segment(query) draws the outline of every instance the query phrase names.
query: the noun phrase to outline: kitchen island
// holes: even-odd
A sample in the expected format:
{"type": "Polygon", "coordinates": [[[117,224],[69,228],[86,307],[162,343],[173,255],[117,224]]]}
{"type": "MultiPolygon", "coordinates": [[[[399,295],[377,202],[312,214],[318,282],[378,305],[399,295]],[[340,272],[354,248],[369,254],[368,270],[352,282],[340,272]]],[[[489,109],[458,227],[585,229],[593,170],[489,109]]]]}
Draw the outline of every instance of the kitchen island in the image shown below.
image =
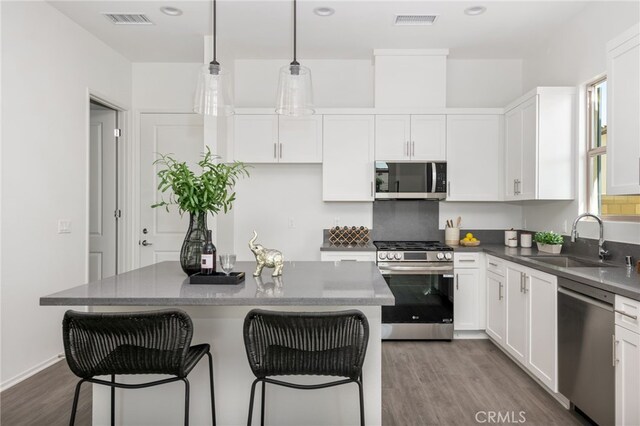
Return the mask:
{"type": "MultiPolygon", "coordinates": [[[[255,262],[238,262],[234,271],[246,273],[245,281],[237,285],[191,285],[177,262],[163,262],[42,297],[40,305],[87,306],[93,311],[109,312],[143,310],[176,307],[184,310],[192,317],[195,329],[192,344],[211,343],[214,365],[217,421],[219,425],[246,425],[251,382],[254,378],[247,362],[242,335],[243,322],[247,312],[256,307],[285,311],[329,311],[356,308],[367,316],[370,327],[370,337],[363,372],[366,423],[373,425],[381,425],[381,305],[394,305],[394,297],[373,262],[286,262],[283,275],[278,279],[271,277],[271,270],[265,270],[261,277],[252,277],[255,262]]],[[[266,404],[266,423],[281,425],[325,425],[358,424],[358,394],[355,384],[312,391],[303,391],[268,385],[266,404]]],[[[141,390],[116,391],[116,423],[143,425],[181,425],[183,413],[183,384],[177,383],[141,390]]],[[[191,425],[210,425],[209,396],[206,363],[202,361],[189,375],[191,385],[191,425]]],[[[109,424],[109,388],[94,384],[93,401],[93,425],[109,424]]],[[[313,383],[317,378],[301,377],[298,383],[313,383]]],[[[127,382],[136,383],[136,377],[125,377],[127,382]]],[[[255,406],[254,417],[259,417],[259,407],[255,406]]]]}

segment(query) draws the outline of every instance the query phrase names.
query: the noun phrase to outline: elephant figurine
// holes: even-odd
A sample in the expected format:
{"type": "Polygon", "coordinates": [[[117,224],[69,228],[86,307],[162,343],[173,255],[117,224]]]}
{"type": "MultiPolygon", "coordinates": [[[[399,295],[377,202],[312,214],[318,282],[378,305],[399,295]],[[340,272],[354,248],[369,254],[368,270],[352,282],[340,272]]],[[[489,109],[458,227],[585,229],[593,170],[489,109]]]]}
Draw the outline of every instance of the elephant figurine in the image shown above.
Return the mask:
{"type": "Polygon", "coordinates": [[[254,253],[257,263],[257,267],[252,276],[256,277],[260,276],[264,267],[274,268],[272,275],[274,277],[281,276],[284,264],[283,254],[280,251],[272,249],[265,249],[261,244],[255,244],[257,237],[257,233],[254,229],[254,236],[249,242],[249,248],[254,253]]]}

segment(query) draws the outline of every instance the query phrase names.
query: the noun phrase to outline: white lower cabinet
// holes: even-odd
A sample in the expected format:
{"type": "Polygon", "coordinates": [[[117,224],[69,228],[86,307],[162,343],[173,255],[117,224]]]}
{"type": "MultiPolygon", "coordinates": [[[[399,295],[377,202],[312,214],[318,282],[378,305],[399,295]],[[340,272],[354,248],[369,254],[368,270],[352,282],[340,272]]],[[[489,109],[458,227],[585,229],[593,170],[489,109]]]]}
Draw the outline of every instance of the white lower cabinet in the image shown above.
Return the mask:
{"type": "Polygon", "coordinates": [[[479,268],[482,253],[454,253],[454,330],[458,331],[475,330],[481,330],[485,328],[485,308],[484,303],[478,303],[485,299],[485,283],[481,278],[483,270],[479,268]]]}
{"type": "Polygon", "coordinates": [[[376,262],[376,251],[346,251],[321,251],[321,261],[369,261],[376,262]]]}
{"type": "MultiPolygon", "coordinates": [[[[616,314],[615,339],[615,424],[619,426],[635,426],[640,425],[640,334],[635,331],[633,327],[621,322],[622,314],[616,314]]],[[[625,299],[632,304],[640,305],[640,302],[630,300],[616,295],[616,307],[625,299]]]]}
{"type": "Polygon", "coordinates": [[[489,269],[486,275],[487,295],[487,334],[524,367],[551,390],[557,393],[557,277],[515,263],[504,261],[488,256],[486,260],[496,266],[489,269]]]}

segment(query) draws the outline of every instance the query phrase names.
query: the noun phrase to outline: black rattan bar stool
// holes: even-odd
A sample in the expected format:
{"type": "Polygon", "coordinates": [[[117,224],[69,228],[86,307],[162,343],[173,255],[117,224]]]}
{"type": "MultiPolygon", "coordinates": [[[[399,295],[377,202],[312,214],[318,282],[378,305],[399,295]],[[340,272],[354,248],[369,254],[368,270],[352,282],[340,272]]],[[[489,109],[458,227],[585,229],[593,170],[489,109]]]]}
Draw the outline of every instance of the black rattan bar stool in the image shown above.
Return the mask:
{"type": "Polygon", "coordinates": [[[249,364],[256,378],[252,385],[247,425],[251,426],[256,383],[262,382],[261,417],[261,424],[264,425],[266,383],[304,390],[317,389],[352,383],[358,384],[360,407],[360,423],[364,426],[364,405],[362,379],[362,367],[364,362],[369,335],[368,321],[362,312],[355,310],[310,313],[296,312],[277,312],[254,309],[247,314],[244,323],[244,340],[249,364]],[[302,385],[271,378],[271,376],[285,376],[288,375],[314,375],[343,377],[343,379],[320,384],[302,385]]]}
{"type": "Polygon", "coordinates": [[[209,344],[190,346],[193,333],[193,324],[190,317],[184,312],[179,310],[162,310],[160,311],[125,313],[91,313],[68,311],[64,314],[63,327],[63,337],[66,360],[73,373],[81,378],[76,387],[70,421],[70,425],[74,425],[81,385],[85,382],[111,386],[111,425],[115,425],[115,388],[135,389],[164,384],[180,380],[185,383],[185,407],[184,424],[189,425],[189,395],[190,387],[187,376],[204,355],[208,355],[212,419],[216,425],[213,380],[212,357],[209,344]],[[116,383],[115,375],[132,375],[134,374],[167,374],[175,377],[138,384],[116,383]],[[111,381],[105,381],[94,377],[104,375],[111,376],[111,381]]]}

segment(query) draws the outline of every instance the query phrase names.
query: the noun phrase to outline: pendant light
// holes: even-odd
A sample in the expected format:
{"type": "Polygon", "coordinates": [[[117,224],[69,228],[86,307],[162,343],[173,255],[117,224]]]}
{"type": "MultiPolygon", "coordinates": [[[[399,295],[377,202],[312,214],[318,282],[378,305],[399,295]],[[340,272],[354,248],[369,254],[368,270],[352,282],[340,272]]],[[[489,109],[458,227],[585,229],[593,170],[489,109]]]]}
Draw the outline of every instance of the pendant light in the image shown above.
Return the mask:
{"type": "Polygon", "coordinates": [[[213,44],[213,59],[209,64],[202,67],[198,80],[194,102],[194,112],[201,114],[215,116],[227,116],[233,114],[233,106],[230,93],[230,82],[228,74],[221,67],[216,58],[216,0],[212,0],[213,44]]]}
{"type": "Polygon", "coordinates": [[[313,95],[312,91],[311,72],[309,68],[300,65],[297,61],[297,5],[296,0],[293,0],[293,61],[288,65],[281,68],[279,76],[279,80],[277,96],[276,113],[281,115],[300,116],[314,114],[313,95]]]}

